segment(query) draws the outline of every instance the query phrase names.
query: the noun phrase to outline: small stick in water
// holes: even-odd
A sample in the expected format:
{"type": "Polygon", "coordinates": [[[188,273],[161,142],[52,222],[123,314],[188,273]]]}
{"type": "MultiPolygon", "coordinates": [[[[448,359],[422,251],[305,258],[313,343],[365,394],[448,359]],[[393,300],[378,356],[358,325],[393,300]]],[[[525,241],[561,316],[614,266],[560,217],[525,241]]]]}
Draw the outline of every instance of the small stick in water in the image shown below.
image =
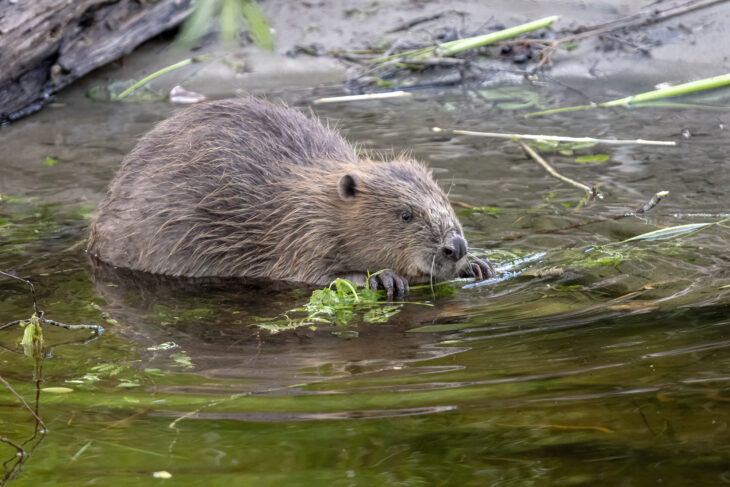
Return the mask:
{"type": "Polygon", "coordinates": [[[625,216],[632,216],[644,214],[652,209],[664,198],[669,194],[669,191],[664,190],[656,193],[648,202],[632,211],[626,213],[625,216]]]}
{"type": "Polygon", "coordinates": [[[509,139],[538,140],[548,141],[567,142],[584,142],[599,143],[613,145],[628,145],[632,144],[643,145],[670,146],[676,146],[676,141],[658,141],[639,139],[628,140],[626,139],[604,139],[589,137],[577,137],[559,136],[503,133],[483,132],[452,129],[445,129],[438,127],[433,127],[432,132],[446,132],[458,135],[465,135],[509,139]]]}
{"type": "MultiPolygon", "coordinates": [[[[103,327],[99,325],[89,324],[67,324],[46,318],[41,315],[42,323],[60,327],[69,330],[91,330],[95,331],[97,335],[101,335],[105,331],[103,327]]],[[[16,320],[0,326],[0,331],[20,324],[29,320],[16,320]]]]}
{"type": "Polygon", "coordinates": [[[523,149],[528,155],[545,169],[551,175],[567,183],[584,190],[587,194],[588,198],[586,199],[589,201],[595,198],[601,199],[602,195],[598,191],[596,186],[590,187],[560,174],[542,158],[539,154],[526,144],[524,142],[520,142],[520,144],[523,149]]]}
{"type": "Polygon", "coordinates": [[[317,104],[339,102],[362,101],[366,100],[381,99],[412,96],[410,92],[398,91],[391,92],[379,93],[334,97],[320,98],[313,101],[313,104],[317,104]]]}

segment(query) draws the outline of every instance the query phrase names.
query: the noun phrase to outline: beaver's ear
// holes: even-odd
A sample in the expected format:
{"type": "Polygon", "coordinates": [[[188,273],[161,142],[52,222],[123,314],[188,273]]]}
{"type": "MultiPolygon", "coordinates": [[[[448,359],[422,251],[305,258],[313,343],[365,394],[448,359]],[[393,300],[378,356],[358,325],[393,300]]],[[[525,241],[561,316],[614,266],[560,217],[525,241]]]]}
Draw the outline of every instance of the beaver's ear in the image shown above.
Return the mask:
{"type": "Polygon", "coordinates": [[[338,192],[341,198],[345,200],[355,197],[357,192],[357,187],[358,181],[356,176],[352,174],[346,174],[340,178],[338,186],[338,192]]]}

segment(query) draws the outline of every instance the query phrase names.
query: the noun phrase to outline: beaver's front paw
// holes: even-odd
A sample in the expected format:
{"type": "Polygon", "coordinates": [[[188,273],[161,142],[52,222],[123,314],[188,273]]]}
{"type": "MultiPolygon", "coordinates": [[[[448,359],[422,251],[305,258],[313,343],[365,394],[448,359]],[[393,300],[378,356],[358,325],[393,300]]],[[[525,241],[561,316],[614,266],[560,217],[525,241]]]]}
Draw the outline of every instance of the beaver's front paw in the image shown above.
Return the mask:
{"type": "Polygon", "coordinates": [[[461,273],[461,277],[473,277],[479,281],[491,278],[496,277],[496,272],[492,264],[488,260],[476,259],[470,262],[465,266],[461,273]]]}
{"type": "Polygon", "coordinates": [[[385,289],[388,300],[393,300],[394,288],[398,297],[402,297],[409,292],[409,285],[407,280],[390,270],[384,270],[370,277],[369,282],[369,287],[375,292],[379,287],[385,289]]]}

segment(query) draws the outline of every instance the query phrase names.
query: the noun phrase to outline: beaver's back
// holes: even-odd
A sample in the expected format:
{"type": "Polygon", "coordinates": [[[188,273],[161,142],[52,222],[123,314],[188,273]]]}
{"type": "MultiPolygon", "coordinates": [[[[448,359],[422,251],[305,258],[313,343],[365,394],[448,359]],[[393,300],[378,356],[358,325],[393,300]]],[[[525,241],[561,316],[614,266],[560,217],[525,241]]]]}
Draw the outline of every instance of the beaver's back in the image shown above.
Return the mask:
{"type": "MultiPolygon", "coordinates": [[[[232,271],[240,255],[252,255],[261,250],[252,239],[265,233],[275,220],[299,202],[279,197],[281,190],[306,181],[301,174],[326,172],[341,163],[354,163],[357,159],[354,149],[336,133],[294,110],[254,98],[243,98],[198,104],[181,111],[159,124],[141,139],[124,160],[93,220],[88,251],[102,260],[116,266],[164,274],[195,276],[208,275],[239,275],[241,271],[232,271]],[[230,262],[230,269],[221,268],[222,262],[230,262]],[[196,255],[186,252],[185,248],[196,249],[196,255]]],[[[254,271],[257,263],[252,261],[250,266],[254,271]]]]}

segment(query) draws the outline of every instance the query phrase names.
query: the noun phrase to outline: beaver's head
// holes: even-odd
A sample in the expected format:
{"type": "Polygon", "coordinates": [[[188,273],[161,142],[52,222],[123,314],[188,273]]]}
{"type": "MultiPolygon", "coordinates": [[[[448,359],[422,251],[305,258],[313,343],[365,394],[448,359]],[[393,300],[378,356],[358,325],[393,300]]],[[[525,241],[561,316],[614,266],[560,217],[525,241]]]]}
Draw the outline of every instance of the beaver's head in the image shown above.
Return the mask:
{"type": "Polygon", "coordinates": [[[347,169],[344,174],[339,175],[338,185],[340,224],[344,230],[338,251],[342,258],[350,260],[353,265],[352,270],[367,270],[373,272],[383,269],[390,269],[412,282],[428,280],[431,276],[435,279],[450,279],[458,276],[468,267],[467,256],[467,244],[460,224],[445,194],[433,179],[430,170],[416,161],[404,158],[388,162],[362,161],[360,165],[347,169]]]}

